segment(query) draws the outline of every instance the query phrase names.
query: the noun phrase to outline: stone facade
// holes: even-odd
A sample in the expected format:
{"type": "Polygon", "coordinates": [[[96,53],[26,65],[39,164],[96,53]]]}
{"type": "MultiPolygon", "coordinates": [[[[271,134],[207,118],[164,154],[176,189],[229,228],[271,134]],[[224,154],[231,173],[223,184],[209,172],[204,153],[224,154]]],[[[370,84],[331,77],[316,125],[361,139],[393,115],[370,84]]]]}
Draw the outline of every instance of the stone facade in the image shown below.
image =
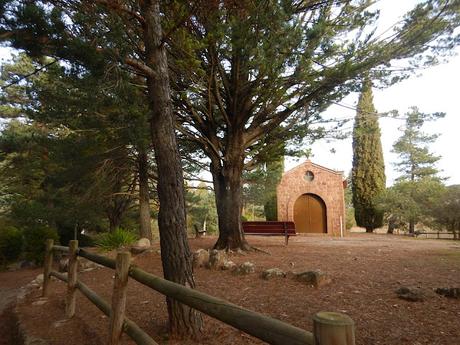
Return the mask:
{"type": "Polygon", "coordinates": [[[294,205],[297,199],[305,194],[313,194],[319,197],[324,201],[326,208],[326,213],[327,235],[341,236],[341,224],[344,230],[345,224],[344,181],[342,172],[332,170],[313,163],[307,159],[307,161],[292,169],[284,173],[280,182],[277,188],[277,199],[278,221],[294,221],[294,205]],[[306,175],[309,171],[310,179],[313,173],[313,178],[311,181],[306,175]]]}

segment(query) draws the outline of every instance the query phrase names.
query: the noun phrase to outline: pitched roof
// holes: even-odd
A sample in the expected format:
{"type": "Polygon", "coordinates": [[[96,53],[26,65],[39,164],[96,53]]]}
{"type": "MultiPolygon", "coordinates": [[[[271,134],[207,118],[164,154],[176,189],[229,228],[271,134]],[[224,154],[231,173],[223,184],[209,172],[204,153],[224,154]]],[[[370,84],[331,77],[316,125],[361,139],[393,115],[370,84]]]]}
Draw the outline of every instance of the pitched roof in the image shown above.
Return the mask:
{"type": "Polygon", "coordinates": [[[343,171],[337,171],[320,165],[312,162],[311,160],[307,159],[306,161],[290,169],[282,174],[284,175],[288,174],[300,168],[307,166],[313,166],[317,168],[334,174],[341,175],[343,176],[343,171]]]}

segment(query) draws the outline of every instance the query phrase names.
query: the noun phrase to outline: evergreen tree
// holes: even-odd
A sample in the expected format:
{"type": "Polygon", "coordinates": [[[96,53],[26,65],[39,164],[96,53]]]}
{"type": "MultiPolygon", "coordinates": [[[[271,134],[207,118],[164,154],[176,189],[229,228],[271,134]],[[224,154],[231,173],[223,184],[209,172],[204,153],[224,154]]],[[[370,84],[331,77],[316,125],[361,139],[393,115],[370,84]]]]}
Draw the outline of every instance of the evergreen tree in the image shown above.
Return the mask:
{"type": "MultiPolygon", "coordinates": [[[[431,114],[421,113],[417,107],[412,107],[410,111],[406,114],[405,124],[402,129],[403,133],[393,146],[393,152],[399,155],[400,161],[395,164],[397,170],[402,173],[396,185],[405,184],[404,193],[406,198],[414,201],[413,203],[418,204],[417,197],[420,186],[424,185],[431,180],[440,180],[436,176],[439,171],[434,164],[441,158],[429,151],[429,145],[433,143],[438,136],[437,134],[429,135],[421,131],[425,121],[432,121],[444,117],[445,113],[435,113],[431,114]]],[[[420,213],[412,212],[408,218],[409,228],[409,233],[414,233],[417,220],[420,219],[420,213]]],[[[402,208],[409,208],[403,205],[402,208]]]]}
{"type": "Polygon", "coordinates": [[[382,226],[383,220],[383,213],[377,208],[376,199],[385,189],[386,179],[382,148],[380,137],[381,136],[376,109],[373,104],[372,86],[370,81],[366,80],[363,85],[361,94],[358,103],[353,134],[353,152],[352,185],[353,203],[355,211],[355,217],[357,225],[366,228],[366,232],[371,232],[376,228],[382,226]]]}
{"type": "Polygon", "coordinates": [[[187,24],[175,31],[170,41],[171,53],[172,86],[180,134],[188,140],[195,142],[209,158],[219,220],[219,237],[215,245],[217,249],[251,249],[242,232],[241,219],[244,180],[242,171],[254,168],[254,158],[267,157],[266,150],[278,143],[301,138],[313,133],[315,138],[325,133],[320,131],[314,133],[313,128],[322,120],[321,113],[334,101],[338,101],[356,88],[356,81],[366,73],[388,85],[407,76],[410,69],[403,71],[390,68],[393,60],[408,59],[418,67],[435,62],[428,49],[433,48],[437,55],[450,49],[445,40],[453,44],[457,36],[453,34],[453,28],[459,25],[460,3],[441,0],[421,2],[405,16],[402,24],[395,27],[391,35],[377,35],[373,29],[379,13],[370,8],[374,1],[339,1],[227,1],[208,2],[208,6],[199,6],[187,24]],[[181,68],[187,60],[187,68],[181,68]]]}
{"type": "Polygon", "coordinates": [[[266,163],[265,193],[264,213],[267,221],[274,221],[278,220],[277,211],[277,187],[281,179],[282,175],[284,171],[284,156],[280,156],[278,160],[266,163]]]}
{"type": "Polygon", "coordinates": [[[438,134],[429,135],[421,131],[422,127],[426,121],[432,121],[444,117],[444,113],[425,114],[420,112],[417,107],[412,107],[410,111],[406,115],[405,126],[401,129],[403,133],[401,137],[393,144],[393,152],[399,155],[400,161],[395,164],[397,170],[402,173],[398,180],[403,180],[416,181],[426,177],[434,177],[439,171],[435,166],[436,162],[442,157],[435,155],[429,151],[429,145],[433,143],[437,138],[438,134]]]}

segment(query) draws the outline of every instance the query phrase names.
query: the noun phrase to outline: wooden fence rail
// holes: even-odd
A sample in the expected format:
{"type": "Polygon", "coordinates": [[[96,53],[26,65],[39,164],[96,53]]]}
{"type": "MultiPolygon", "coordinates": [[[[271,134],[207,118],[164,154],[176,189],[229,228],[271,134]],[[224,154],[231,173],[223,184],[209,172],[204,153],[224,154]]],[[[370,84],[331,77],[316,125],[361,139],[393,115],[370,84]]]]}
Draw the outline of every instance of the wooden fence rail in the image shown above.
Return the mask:
{"type": "Polygon", "coordinates": [[[435,238],[440,239],[450,239],[457,240],[459,237],[460,236],[458,232],[446,231],[435,231],[437,232],[429,231],[417,231],[413,234],[417,237],[423,235],[425,235],[426,238],[428,238],[428,235],[434,235],[438,236],[435,238]],[[451,236],[449,237],[443,237],[441,236],[446,235],[451,236]]]}
{"type": "Polygon", "coordinates": [[[122,332],[126,332],[138,345],[151,345],[158,344],[132,321],[125,317],[126,299],[126,288],[129,277],[147,286],[164,295],[176,300],[268,343],[282,345],[288,344],[297,345],[355,345],[354,321],[346,315],[338,313],[326,312],[317,313],[314,317],[314,334],[281,321],[253,311],[248,310],[236,305],[153,275],[135,266],[130,264],[130,254],[126,252],[118,252],[116,260],[92,253],[78,248],[78,241],[70,241],[69,247],[53,245],[53,240],[47,240],[44,270],[43,296],[47,296],[49,292],[49,279],[53,276],[67,283],[66,310],[66,316],[70,318],[75,314],[75,293],[77,289],[110,318],[110,330],[108,344],[113,345],[118,344],[122,332]],[[111,305],[105,301],[86,285],[77,279],[77,255],[116,271],[111,305]],[[62,251],[69,254],[68,275],[62,274],[52,270],[53,251],[62,251]]]}

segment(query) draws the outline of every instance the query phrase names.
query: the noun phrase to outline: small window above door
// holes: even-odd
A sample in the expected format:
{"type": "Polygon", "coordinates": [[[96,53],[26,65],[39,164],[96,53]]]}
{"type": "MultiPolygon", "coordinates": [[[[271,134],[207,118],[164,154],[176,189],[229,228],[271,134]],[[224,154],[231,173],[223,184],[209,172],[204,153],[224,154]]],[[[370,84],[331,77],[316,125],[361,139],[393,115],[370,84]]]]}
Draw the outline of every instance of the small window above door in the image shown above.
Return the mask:
{"type": "Polygon", "coordinates": [[[305,173],[304,178],[305,180],[309,182],[313,181],[314,179],[314,175],[312,171],[309,170],[305,173]]]}

